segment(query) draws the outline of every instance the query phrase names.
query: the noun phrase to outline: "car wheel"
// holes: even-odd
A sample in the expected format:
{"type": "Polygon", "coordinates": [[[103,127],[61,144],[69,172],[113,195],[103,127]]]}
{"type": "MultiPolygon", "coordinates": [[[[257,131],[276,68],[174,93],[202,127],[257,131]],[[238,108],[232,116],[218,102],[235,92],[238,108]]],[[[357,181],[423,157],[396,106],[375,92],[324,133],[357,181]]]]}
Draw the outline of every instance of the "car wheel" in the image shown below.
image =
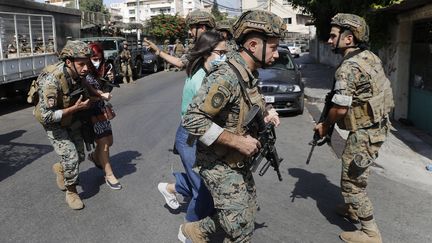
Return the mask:
{"type": "Polygon", "coordinates": [[[153,64],[153,73],[159,72],[158,71],[158,66],[156,62],[153,64]]]}
{"type": "Polygon", "coordinates": [[[303,94],[300,99],[299,106],[299,110],[297,112],[298,115],[300,115],[304,113],[304,94],[303,94]]]}
{"type": "Polygon", "coordinates": [[[139,79],[142,75],[142,61],[139,59],[138,59],[136,64],[135,73],[136,79],[139,79]]]}

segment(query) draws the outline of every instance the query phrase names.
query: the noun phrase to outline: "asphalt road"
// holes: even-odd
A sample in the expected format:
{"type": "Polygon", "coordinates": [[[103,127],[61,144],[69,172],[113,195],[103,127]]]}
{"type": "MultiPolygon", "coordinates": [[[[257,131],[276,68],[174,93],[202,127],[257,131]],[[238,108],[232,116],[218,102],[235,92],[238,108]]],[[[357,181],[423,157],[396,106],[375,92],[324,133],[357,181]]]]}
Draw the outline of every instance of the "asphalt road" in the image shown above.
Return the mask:
{"type": "MultiPolygon", "coordinates": [[[[68,208],[63,193],[57,189],[51,167],[58,160],[42,128],[32,117],[32,107],[19,106],[11,110],[2,103],[0,109],[0,237],[1,242],[177,242],[178,227],[184,220],[185,203],[178,211],[169,211],[156,187],[159,181],[173,181],[172,171],[182,170],[179,158],[170,152],[174,141],[174,135],[180,120],[179,112],[184,72],[161,72],[141,78],[136,84],[124,85],[113,92],[113,103],[117,116],[112,122],[114,135],[114,145],[111,151],[111,160],[115,173],[124,187],[121,191],[113,191],[104,184],[103,173],[86,160],[80,167],[80,186],[78,190],[86,206],[82,211],[74,211],[68,208]]],[[[304,164],[310,148],[307,144],[312,136],[312,120],[307,110],[303,115],[281,117],[282,124],[276,131],[278,136],[277,145],[279,155],[284,158],[281,167],[283,181],[279,182],[274,172],[269,170],[265,176],[255,176],[260,210],[257,215],[253,242],[340,242],[337,235],[343,230],[352,230],[356,226],[333,214],[333,207],[342,201],[339,191],[340,163],[331,149],[326,146],[316,148],[310,164],[304,164]]],[[[376,218],[385,242],[432,242],[431,195],[418,188],[412,188],[372,172],[370,179],[369,194],[375,206],[376,218]]]]}

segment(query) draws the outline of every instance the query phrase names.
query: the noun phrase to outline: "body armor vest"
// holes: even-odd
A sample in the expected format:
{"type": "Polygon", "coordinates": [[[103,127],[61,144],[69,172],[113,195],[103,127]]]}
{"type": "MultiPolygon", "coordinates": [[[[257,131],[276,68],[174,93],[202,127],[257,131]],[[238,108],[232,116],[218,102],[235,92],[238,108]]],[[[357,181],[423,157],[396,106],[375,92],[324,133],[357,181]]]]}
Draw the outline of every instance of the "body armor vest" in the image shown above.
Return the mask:
{"type": "Polygon", "coordinates": [[[349,59],[349,60],[358,64],[357,66],[364,75],[369,79],[372,91],[372,97],[366,102],[359,104],[353,104],[349,109],[344,119],[343,119],[338,122],[338,126],[342,129],[351,131],[355,131],[358,129],[370,127],[388,118],[388,115],[394,106],[393,94],[389,79],[386,76],[379,58],[369,51],[363,51],[368,53],[368,58],[362,57],[362,54],[356,55],[349,59]]]}

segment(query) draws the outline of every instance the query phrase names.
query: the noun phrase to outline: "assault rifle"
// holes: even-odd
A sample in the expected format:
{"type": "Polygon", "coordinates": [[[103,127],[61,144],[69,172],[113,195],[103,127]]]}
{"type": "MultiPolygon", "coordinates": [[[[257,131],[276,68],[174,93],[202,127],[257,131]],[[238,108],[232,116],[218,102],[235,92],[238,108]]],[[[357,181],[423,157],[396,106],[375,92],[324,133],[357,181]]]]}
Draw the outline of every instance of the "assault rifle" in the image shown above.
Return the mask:
{"type": "MultiPolygon", "coordinates": [[[[321,139],[320,135],[319,135],[318,131],[315,131],[313,137],[312,141],[308,142],[310,143],[308,144],[312,146],[306,161],[306,164],[309,164],[311,157],[316,146],[321,146],[325,144],[326,143],[330,145],[331,143],[331,137],[334,130],[334,124],[329,128],[328,132],[325,137],[321,139]]],[[[332,106],[332,100],[334,93],[335,92],[331,91],[326,95],[325,100],[325,104],[320,117],[317,123],[321,123],[325,121],[332,106]]]]}
{"type": "Polygon", "coordinates": [[[251,159],[251,171],[255,172],[259,166],[264,157],[268,161],[262,166],[259,172],[260,177],[264,175],[270,166],[272,166],[276,172],[278,177],[279,181],[282,181],[281,172],[280,174],[279,166],[283,159],[279,157],[275,146],[276,134],[272,123],[265,124],[261,111],[259,106],[254,105],[249,112],[244,123],[244,125],[248,131],[258,131],[258,139],[261,144],[261,148],[251,159]]]}

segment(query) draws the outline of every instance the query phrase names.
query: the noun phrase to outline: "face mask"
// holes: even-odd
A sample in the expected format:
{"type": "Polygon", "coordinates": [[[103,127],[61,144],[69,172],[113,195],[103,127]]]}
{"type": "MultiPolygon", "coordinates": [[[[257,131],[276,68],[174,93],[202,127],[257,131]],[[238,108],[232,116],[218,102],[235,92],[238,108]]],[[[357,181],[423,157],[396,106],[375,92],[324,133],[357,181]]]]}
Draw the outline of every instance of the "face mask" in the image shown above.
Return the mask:
{"type": "Polygon", "coordinates": [[[226,61],[226,55],[224,54],[222,55],[221,55],[216,58],[209,63],[211,64],[209,65],[214,66],[226,61]]]}
{"type": "Polygon", "coordinates": [[[93,65],[97,70],[99,67],[101,62],[99,61],[93,61],[94,60],[91,61],[93,65]]]}

